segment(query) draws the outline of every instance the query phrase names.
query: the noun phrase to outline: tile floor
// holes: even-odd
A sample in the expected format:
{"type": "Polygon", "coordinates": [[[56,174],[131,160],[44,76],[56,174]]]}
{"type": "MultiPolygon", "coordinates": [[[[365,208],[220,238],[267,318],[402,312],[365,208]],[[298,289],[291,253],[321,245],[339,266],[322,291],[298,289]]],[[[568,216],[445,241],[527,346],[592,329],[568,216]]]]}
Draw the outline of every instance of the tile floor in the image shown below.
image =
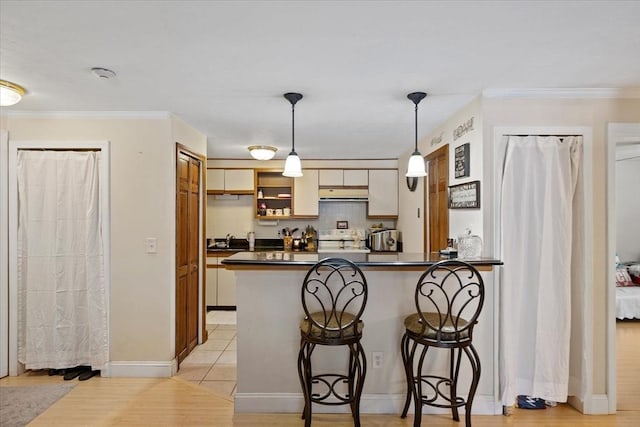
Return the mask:
{"type": "Polygon", "coordinates": [[[208,311],[207,316],[207,329],[209,333],[208,341],[204,344],[197,346],[181,364],[180,369],[176,376],[227,396],[234,396],[236,387],[237,369],[236,311],[208,311]]]}

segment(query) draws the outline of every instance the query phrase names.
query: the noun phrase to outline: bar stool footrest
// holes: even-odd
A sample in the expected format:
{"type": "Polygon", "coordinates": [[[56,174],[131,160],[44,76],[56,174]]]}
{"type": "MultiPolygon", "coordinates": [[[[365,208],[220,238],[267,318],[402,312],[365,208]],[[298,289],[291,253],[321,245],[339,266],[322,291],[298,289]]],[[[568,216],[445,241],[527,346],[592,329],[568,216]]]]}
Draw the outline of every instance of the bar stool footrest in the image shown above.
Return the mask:
{"type": "Polygon", "coordinates": [[[311,396],[311,402],[327,405],[343,405],[352,402],[353,398],[348,394],[340,394],[336,389],[340,384],[349,384],[349,378],[347,375],[339,374],[323,374],[319,375],[316,375],[311,378],[311,384],[322,384],[324,387],[323,393],[314,392],[311,396]],[[327,399],[338,399],[336,401],[327,399]]]}
{"type": "Polygon", "coordinates": [[[432,375],[422,375],[414,379],[422,382],[422,396],[421,398],[422,404],[440,408],[452,408],[461,407],[466,405],[466,400],[456,395],[452,403],[451,397],[451,393],[449,392],[452,382],[451,378],[432,375]],[[439,398],[449,403],[436,403],[439,398]],[[425,384],[428,385],[430,390],[425,391],[425,384]],[[446,393],[440,388],[447,387],[447,392],[446,393]]]}

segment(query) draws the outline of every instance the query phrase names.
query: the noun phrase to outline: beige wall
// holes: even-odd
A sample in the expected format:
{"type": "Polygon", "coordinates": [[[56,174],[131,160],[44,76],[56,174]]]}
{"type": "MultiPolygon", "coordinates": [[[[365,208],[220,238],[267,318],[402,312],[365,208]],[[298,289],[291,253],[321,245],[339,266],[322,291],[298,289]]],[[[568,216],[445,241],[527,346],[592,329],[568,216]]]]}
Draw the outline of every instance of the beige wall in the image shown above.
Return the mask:
{"type": "Polygon", "coordinates": [[[162,113],[153,118],[60,118],[8,117],[6,123],[10,140],[81,141],[109,141],[111,153],[110,163],[111,237],[110,342],[110,358],[111,362],[142,361],[169,361],[174,358],[173,319],[174,305],[175,189],[175,141],[179,142],[206,157],[206,137],[194,131],[181,121],[162,113]],[[146,254],[144,242],[147,237],[157,237],[158,249],[157,254],[146,254]]]}

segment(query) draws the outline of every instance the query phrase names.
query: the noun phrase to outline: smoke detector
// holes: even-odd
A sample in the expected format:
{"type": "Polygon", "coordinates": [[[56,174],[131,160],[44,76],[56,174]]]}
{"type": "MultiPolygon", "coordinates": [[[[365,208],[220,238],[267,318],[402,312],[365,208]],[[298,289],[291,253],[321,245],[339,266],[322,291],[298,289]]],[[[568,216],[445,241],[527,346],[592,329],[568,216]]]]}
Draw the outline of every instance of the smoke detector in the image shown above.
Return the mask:
{"type": "Polygon", "coordinates": [[[95,76],[102,79],[108,79],[113,78],[117,75],[114,71],[104,68],[99,67],[95,67],[91,69],[91,70],[94,76],[95,76]]]}

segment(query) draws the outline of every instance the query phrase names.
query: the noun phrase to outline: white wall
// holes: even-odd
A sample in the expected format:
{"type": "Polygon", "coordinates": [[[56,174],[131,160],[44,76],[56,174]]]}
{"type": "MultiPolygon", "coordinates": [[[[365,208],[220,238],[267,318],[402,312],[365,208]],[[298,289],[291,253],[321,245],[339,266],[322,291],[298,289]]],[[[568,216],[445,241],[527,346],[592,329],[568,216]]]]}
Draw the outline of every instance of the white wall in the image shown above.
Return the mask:
{"type": "MultiPolygon", "coordinates": [[[[619,257],[622,262],[634,261],[640,262],[640,197],[638,193],[640,189],[640,144],[635,146],[635,156],[639,156],[632,159],[625,156],[626,160],[616,160],[616,221],[617,227],[616,238],[617,246],[616,250],[619,257]]],[[[623,145],[619,151],[629,152],[632,151],[623,145]]]]}
{"type": "Polygon", "coordinates": [[[187,125],[171,119],[168,114],[143,114],[126,118],[108,118],[98,118],[94,115],[15,115],[5,119],[11,140],[33,140],[66,141],[109,140],[111,149],[111,234],[110,355],[111,362],[150,361],[171,361],[174,357],[173,319],[175,246],[175,138],[194,151],[206,156],[206,137],[187,130],[187,125]],[[144,241],[145,237],[157,237],[158,251],[155,255],[145,253],[144,241]]]}

